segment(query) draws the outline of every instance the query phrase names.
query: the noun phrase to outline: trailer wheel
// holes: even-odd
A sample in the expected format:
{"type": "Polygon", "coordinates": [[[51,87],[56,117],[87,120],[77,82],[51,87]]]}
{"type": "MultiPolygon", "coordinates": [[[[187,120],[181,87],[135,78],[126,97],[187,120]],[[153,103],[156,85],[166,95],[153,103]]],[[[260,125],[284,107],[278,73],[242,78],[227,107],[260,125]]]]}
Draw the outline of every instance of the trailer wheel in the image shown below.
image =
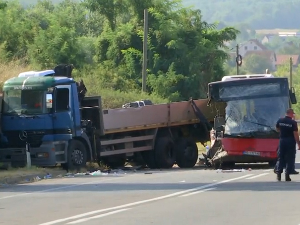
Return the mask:
{"type": "Polygon", "coordinates": [[[198,148],[195,141],[189,138],[182,138],[178,140],[176,146],[177,144],[176,161],[177,165],[181,168],[190,168],[194,167],[198,159],[198,148]]]}
{"type": "Polygon", "coordinates": [[[175,163],[176,159],[176,149],[174,143],[171,138],[167,137],[161,137],[159,138],[158,138],[155,144],[155,148],[156,162],[158,167],[167,169],[168,168],[172,168],[175,163]]]}
{"type": "Polygon", "coordinates": [[[87,153],[85,145],[80,141],[76,140],[71,140],[68,147],[67,158],[67,163],[65,163],[62,165],[65,169],[69,171],[72,170],[78,170],[81,168],[86,166],[87,160],[87,153]]]}

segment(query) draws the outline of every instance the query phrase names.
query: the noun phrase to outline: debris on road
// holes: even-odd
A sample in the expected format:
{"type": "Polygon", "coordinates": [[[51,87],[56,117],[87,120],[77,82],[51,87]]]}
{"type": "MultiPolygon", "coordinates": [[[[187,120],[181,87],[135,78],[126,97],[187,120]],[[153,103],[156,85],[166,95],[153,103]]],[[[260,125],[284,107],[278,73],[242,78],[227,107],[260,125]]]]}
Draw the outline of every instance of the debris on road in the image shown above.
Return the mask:
{"type": "Polygon", "coordinates": [[[243,169],[237,169],[225,170],[219,169],[218,168],[217,173],[222,172],[223,173],[238,172],[244,172],[247,170],[243,169]]]}
{"type": "Polygon", "coordinates": [[[111,175],[116,176],[126,174],[123,170],[119,169],[117,170],[113,170],[105,171],[97,170],[92,172],[88,171],[86,172],[72,173],[68,173],[63,177],[67,178],[71,178],[85,176],[106,176],[111,175]]]}

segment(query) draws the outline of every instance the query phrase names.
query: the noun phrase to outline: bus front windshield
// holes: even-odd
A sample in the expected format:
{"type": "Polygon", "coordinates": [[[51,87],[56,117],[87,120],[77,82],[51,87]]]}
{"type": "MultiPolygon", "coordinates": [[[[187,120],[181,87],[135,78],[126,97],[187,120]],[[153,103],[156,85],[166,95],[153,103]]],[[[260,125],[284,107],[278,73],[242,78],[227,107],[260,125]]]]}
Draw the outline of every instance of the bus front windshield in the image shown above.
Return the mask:
{"type": "Polygon", "coordinates": [[[4,95],[3,114],[23,114],[28,115],[39,114],[48,113],[48,111],[46,105],[46,91],[38,90],[17,90],[11,89],[13,90],[8,90],[4,91],[4,95]]]}
{"type": "Polygon", "coordinates": [[[285,115],[285,111],[289,106],[289,98],[285,96],[281,96],[279,97],[257,98],[241,100],[233,100],[227,102],[226,111],[226,115],[225,134],[232,135],[239,135],[253,133],[262,131],[266,132],[270,131],[271,132],[275,130],[276,121],[281,117],[285,115]]]}

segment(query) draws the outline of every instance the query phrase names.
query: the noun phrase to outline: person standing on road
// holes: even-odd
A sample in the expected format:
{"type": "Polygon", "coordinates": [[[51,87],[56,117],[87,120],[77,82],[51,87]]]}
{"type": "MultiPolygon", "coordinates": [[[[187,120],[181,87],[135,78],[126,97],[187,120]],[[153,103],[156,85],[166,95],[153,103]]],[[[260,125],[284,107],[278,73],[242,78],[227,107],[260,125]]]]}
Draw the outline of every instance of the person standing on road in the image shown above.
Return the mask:
{"type": "MultiPolygon", "coordinates": [[[[295,149],[295,154],[293,160],[293,168],[291,173],[289,174],[292,175],[299,174],[299,172],[295,170],[295,165],[296,155],[296,151],[295,149]]],[[[279,162],[278,160],[274,168],[274,172],[275,174],[278,167],[279,162]]],[[[277,157],[279,157],[280,151],[279,147],[278,149],[277,153],[277,157]]]]}
{"type": "MultiPolygon", "coordinates": [[[[293,168],[291,173],[290,174],[290,175],[299,174],[299,172],[295,170],[295,166],[296,154],[296,146],[295,149],[295,154],[293,160],[293,168]]],[[[278,166],[279,161],[278,160],[274,168],[274,172],[275,174],[278,166]]],[[[279,146],[278,148],[277,154],[277,158],[279,157],[280,151],[279,146]]],[[[294,114],[292,119],[295,120],[295,114],[294,114]]],[[[300,146],[297,147],[300,148],[300,146]]],[[[285,167],[285,166],[286,165],[282,166],[285,167]]]]}
{"type": "Polygon", "coordinates": [[[277,175],[277,180],[281,182],[281,173],[282,175],[284,164],[285,166],[285,180],[287,181],[291,181],[290,176],[290,175],[293,171],[293,166],[296,148],[295,149],[296,143],[300,146],[300,143],[298,131],[297,122],[293,120],[294,114],[294,113],[293,109],[289,109],[286,111],[286,115],[284,118],[280,118],[277,122],[276,124],[276,128],[280,133],[279,149],[278,162],[278,166],[276,171],[277,175]]]}

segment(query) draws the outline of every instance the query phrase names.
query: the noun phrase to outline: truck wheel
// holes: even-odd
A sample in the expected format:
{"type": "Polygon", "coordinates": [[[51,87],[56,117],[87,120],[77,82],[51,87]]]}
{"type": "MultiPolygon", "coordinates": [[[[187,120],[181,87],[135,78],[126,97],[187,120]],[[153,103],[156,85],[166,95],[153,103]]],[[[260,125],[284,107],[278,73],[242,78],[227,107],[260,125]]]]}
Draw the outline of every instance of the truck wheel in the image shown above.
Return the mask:
{"type": "Polygon", "coordinates": [[[155,151],[157,166],[160,168],[172,168],[175,162],[176,158],[176,151],[175,146],[171,138],[167,137],[161,137],[159,138],[158,138],[155,144],[155,151]]]}
{"type": "Polygon", "coordinates": [[[66,170],[78,170],[83,167],[85,167],[87,162],[87,154],[85,145],[80,141],[76,140],[71,140],[69,145],[68,148],[67,159],[67,163],[63,165],[66,170]]]}
{"type": "Polygon", "coordinates": [[[183,138],[179,139],[176,145],[177,147],[176,157],[176,161],[177,165],[181,168],[190,168],[194,167],[198,159],[198,148],[194,140],[187,138],[183,138]]]}

